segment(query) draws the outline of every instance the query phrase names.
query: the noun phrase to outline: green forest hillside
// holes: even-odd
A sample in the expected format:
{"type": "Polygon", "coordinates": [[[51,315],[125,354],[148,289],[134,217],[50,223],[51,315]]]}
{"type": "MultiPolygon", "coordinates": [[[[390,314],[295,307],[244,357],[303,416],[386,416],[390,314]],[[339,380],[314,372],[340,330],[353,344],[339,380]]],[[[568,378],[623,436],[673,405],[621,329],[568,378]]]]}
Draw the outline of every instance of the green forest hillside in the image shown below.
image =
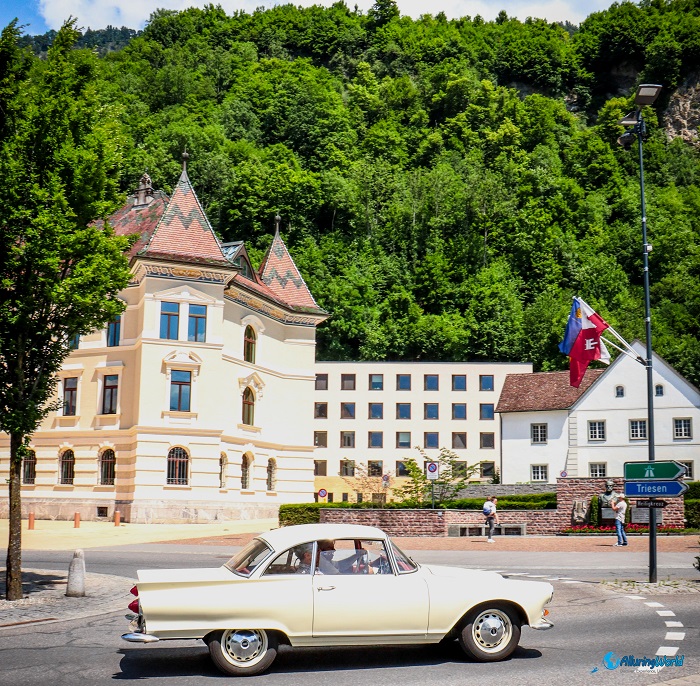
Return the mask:
{"type": "Polygon", "coordinates": [[[220,8],[155,12],[145,30],[129,39],[125,48],[90,57],[98,64],[100,97],[117,112],[124,138],[122,191],[132,190],[146,167],[156,186],[168,190],[179,176],[181,150],[188,147],[190,176],[215,228],[224,240],[246,240],[258,261],[271,240],[276,212],[283,217],[283,236],[318,302],[333,315],[319,330],[318,358],[338,360],[526,360],[541,370],[565,368],[567,361],[558,351],[573,294],[580,294],[629,340],[644,337],[638,157],[615,144],[623,129],[616,122],[631,109],[635,85],[644,81],[665,85],[656,109],[645,111],[650,131],[645,157],[655,350],[696,384],[700,384],[700,175],[697,132],[699,100],[691,100],[700,80],[700,0],[644,0],[641,4],[623,3],[591,16],[578,27],[500,16],[492,23],[473,16],[451,21],[442,16],[401,17],[394,0],[380,0],[366,15],[339,2],[329,8],[285,6],[229,16],[220,8]]]}

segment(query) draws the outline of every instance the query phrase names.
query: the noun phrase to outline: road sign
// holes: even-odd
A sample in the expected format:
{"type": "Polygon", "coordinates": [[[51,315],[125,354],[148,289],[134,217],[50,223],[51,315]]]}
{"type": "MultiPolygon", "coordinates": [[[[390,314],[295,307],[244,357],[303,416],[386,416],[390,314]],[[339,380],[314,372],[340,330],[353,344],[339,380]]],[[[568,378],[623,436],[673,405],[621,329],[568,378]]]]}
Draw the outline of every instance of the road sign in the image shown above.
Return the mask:
{"type": "Polygon", "coordinates": [[[384,474],[382,477],[382,487],[387,488],[389,487],[390,478],[389,474],[384,474]]]}
{"type": "Polygon", "coordinates": [[[428,480],[437,480],[439,477],[439,462],[428,462],[426,466],[426,473],[428,480]]]}
{"type": "Polygon", "coordinates": [[[660,480],[673,480],[684,476],[686,472],[686,468],[680,463],[673,461],[647,461],[645,462],[626,462],[624,465],[624,478],[627,480],[634,480],[636,481],[649,479],[660,480]]]}
{"type": "Polygon", "coordinates": [[[318,496],[322,498],[325,498],[328,494],[327,490],[322,488],[318,492],[318,496]]]}
{"type": "Polygon", "coordinates": [[[663,500],[637,500],[636,503],[636,507],[641,508],[645,508],[658,509],[666,507],[668,503],[663,500]]]}
{"type": "Polygon", "coordinates": [[[688,489],[687,484],[679,481],[626,481],[624,485],[624,495],[627,497],[653,497],[678,497],[685,493],[688,489]]]}

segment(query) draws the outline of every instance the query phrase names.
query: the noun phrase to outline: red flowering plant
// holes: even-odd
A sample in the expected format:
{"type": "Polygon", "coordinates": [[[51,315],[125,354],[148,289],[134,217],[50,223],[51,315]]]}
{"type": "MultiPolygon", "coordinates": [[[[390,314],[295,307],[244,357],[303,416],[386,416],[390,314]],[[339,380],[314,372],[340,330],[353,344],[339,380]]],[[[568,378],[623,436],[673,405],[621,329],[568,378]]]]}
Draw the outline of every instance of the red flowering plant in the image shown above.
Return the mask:
{"type": "MultiPolygon", "coordinates": [[[[576,525],[562,529],[559,533],[576,534],[609,534],[613,535],[616,531],[614,526],[597,526],[587,524],[583,525],[576,525]]],[[[642,524],[628,524],[625,528],[626,532],[637,534],[648,533],[649,529],[648,525],[642,524]]],[[[657,533],[680,533],[684,531],[682,527],[662,526],[657,526],[657,533]]]]}

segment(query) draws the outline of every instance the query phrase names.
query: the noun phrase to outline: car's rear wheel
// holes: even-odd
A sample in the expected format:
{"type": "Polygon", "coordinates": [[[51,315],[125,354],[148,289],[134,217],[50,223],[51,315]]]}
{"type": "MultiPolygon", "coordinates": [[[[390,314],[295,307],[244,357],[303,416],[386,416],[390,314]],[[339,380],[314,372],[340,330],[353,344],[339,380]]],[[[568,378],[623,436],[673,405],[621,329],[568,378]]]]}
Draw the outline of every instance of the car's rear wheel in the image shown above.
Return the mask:
{"type": "Polygon", "coordinates": [[[503,660],[510,656],[518,645],[521,633],[519,619],[514,609],[504,605],[494,604],[489,606],[483,606],[472,611],[467,617],[459,636],[459,641],[462,648],[468,655],[481,662],[489,662],[503,660]]]}
{"type": "Polygon", "coordinates": [[[233,629],[210,633],[205,639],[212,659],[216,666],[224,673],[239,676],[252,676],[264,672],[276,658],[278,641],[274,633],[264,630],[233,629]]]}

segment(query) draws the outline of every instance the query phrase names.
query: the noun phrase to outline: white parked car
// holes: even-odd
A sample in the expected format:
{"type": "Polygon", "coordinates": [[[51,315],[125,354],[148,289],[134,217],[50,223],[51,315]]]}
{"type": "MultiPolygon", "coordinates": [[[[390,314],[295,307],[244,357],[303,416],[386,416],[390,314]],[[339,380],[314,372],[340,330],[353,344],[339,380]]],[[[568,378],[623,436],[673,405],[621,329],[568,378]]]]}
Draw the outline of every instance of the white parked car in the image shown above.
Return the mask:
{"type": "Polygon", "coordinates": [[[321,646],[436,643],[454,637],[469,656],[483,662],[507,659],[518,645],[523,624],[535,629],[550,629],[545,606],[552,598],[553,588],[549,583],[505,579],[497,573],[434,565],[419,565],[401,551],[382,530],[366,526],[335,524],[311,524],[276,529],[259,535],[219,569],[139,570],[137,585],[131,590],[137,597],[129,606],[132,611],[130,631],[121,637],[127,641],[148,643],[168,639],[202,639],[207,643],[212,659],[220,670],[231,675],[256,675],[267,669],[275,659],[278,645],[321,646]]]}

